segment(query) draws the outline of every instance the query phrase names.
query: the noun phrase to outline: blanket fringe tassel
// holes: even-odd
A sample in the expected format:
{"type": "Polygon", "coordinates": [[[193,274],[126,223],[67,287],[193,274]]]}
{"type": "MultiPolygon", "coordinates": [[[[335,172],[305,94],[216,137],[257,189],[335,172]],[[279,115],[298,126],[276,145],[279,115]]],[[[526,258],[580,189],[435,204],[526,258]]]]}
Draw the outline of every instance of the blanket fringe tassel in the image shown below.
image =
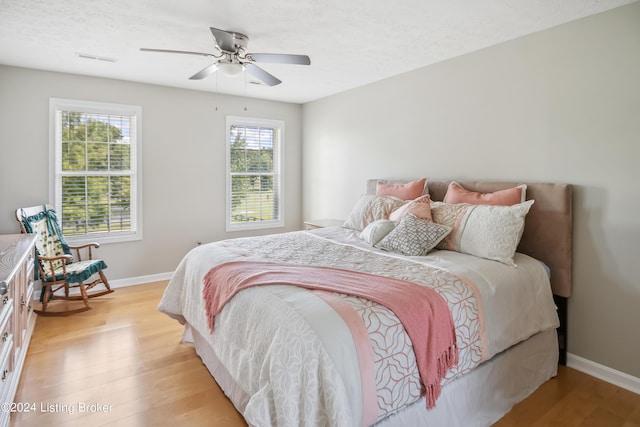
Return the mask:
{"type": "Polygon", "coordinates": [[[438,379],[431,384],[425,386],[425,394],[427,406],[427,409],[432,409],[435,405],[437,400],[441,393],[441,382],[451,367],[458,365],[458,352],[455,344],[448,349],[438,358],[437,363],[438,367],[437,368],[438,379]]]}

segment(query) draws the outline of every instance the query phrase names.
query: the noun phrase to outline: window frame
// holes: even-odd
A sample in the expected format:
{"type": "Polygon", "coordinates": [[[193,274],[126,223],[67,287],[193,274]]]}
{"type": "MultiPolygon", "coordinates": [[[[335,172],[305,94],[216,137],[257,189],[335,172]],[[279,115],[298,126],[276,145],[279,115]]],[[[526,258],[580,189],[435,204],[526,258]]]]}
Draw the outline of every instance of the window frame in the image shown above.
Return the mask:
{"type": "Polygon", "coordinates": [[[104,244],[142,240],[143,236],[142,217],[142,125],[142,106],[56,98],[50,98],[49,108],[50,120],[50,138],[49,161],[50,166],[49,199],[57,212],[62,212],[62,146],[62,126],[57,123],[58,112],[66,111],[95,114],[135,116],[135,140],[131,149],[131,162],[130,166],[131,186],[130,200],[131,218],[131,230],[79,235],[64,236],[69,243],[78,244],[93,242],[104,244]]]}
{"type": "Polygon", "coordinates": [[[284,156],[285,134],[285,124],[284,120],[245,117],[241,116],[227,116],[225,130],[226,174],[225,229],[229,232],[234,231],[267,229],[284,227],[285,223],[284,202],[285,198],[284,183],[284,156]],[[278,171],[273,171],[274,184],[278,189],[278,202],[277,206],[278,212],[278,220],[264,220],[240,222],[232,222],[232,183],[231,160],[231,128],[233,125],[247,127],[265,127],[277,129],[278,138],[276,150],[276,141],[274,141],[274,162],[278,171]]]}

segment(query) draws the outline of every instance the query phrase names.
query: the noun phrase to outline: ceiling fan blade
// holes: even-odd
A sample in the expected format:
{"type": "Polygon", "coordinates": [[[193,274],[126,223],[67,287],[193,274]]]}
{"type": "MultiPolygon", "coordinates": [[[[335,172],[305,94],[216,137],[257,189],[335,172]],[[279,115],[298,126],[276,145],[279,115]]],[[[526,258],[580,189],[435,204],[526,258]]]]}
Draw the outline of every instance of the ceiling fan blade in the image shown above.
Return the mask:
{"type": "Polygon", "coordinates": [[[284,54],[260,53],[250,53],[246,55],[247,58],[257,62],[270,63],[290,64],[305,65],[310,65],[310,58],[306,55],[284,54]]]}
{"type": "Polygon", "coordinates": [[[189,79],[194,80],[199,80],[204,78],[216,72],[217,68],[216,64],[215,63],[206,67],[200,71],[189,78],[189,79]]]}
{"type": "Polygon", "coordinates": [[[172,53],[183,54],[196,55],[208,57],[216,57],[216,55],[209,53],[197,52],[191,51],[171,50],[163,49],[141,48],[140,49],[141,51],[148,52],[172,53]]]}
{"type": "Polygon", "coordinates": [[[244,34],[231,31],[222,30],[210,26],[210,30],[215,40],[218,47],[223,51],[230,53],[234,53],[238,51],[238,49],[242,49],[246,48],[248,41],[248,37],[244,34]]]}
{"type": "Polygon", "coordinates": [[[274,86],[280,84],[281,80],[277,79],[276,77],[259,67],[254,64],[250,63],[245,63],[245,68],[247,72],[260,80],[269,86],[274,86]]]}

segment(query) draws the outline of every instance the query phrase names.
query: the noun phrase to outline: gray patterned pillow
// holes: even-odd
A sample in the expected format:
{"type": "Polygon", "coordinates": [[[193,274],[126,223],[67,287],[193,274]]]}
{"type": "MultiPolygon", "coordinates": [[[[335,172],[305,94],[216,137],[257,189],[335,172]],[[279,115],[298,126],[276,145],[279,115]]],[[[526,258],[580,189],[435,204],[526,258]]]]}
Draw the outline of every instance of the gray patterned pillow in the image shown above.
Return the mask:
{"type": "Polygon", "coordinates": [[[403,218],[399,225],[383,238],[376,246],[381,249],[400,253],[404,255],[413,256],[420,256],[425,255],[430,251],[444,238],[452,231],[451,227],[423,220],[408,212],[403,218]]]}

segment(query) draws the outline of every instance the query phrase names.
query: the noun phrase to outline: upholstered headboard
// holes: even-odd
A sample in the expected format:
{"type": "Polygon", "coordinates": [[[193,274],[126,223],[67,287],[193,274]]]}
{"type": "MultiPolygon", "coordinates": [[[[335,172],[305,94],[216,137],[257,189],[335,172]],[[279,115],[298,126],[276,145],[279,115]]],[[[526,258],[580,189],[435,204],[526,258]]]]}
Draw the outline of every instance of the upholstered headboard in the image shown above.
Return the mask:
{"type": "MultiPolygon", "coordinates": [[[[526,200],[536,200],[525,219],[525,228],[522,238],[517,250],[544,262],[551,269],[551,284],[554,294],[563,297],[570,297],[572,288],[572,184],[514,182],[463,181],[456,181],[466,189],[486,193],[506,189],[523,184],[527,184],[526,200]]],[[[427,180],[428,191],[433,201],[442,201],[449,185],[450,181],[441,181],[427,180]]],[[[367,181],[367,193],[375,194],[377,179],[367,181]]]]}

